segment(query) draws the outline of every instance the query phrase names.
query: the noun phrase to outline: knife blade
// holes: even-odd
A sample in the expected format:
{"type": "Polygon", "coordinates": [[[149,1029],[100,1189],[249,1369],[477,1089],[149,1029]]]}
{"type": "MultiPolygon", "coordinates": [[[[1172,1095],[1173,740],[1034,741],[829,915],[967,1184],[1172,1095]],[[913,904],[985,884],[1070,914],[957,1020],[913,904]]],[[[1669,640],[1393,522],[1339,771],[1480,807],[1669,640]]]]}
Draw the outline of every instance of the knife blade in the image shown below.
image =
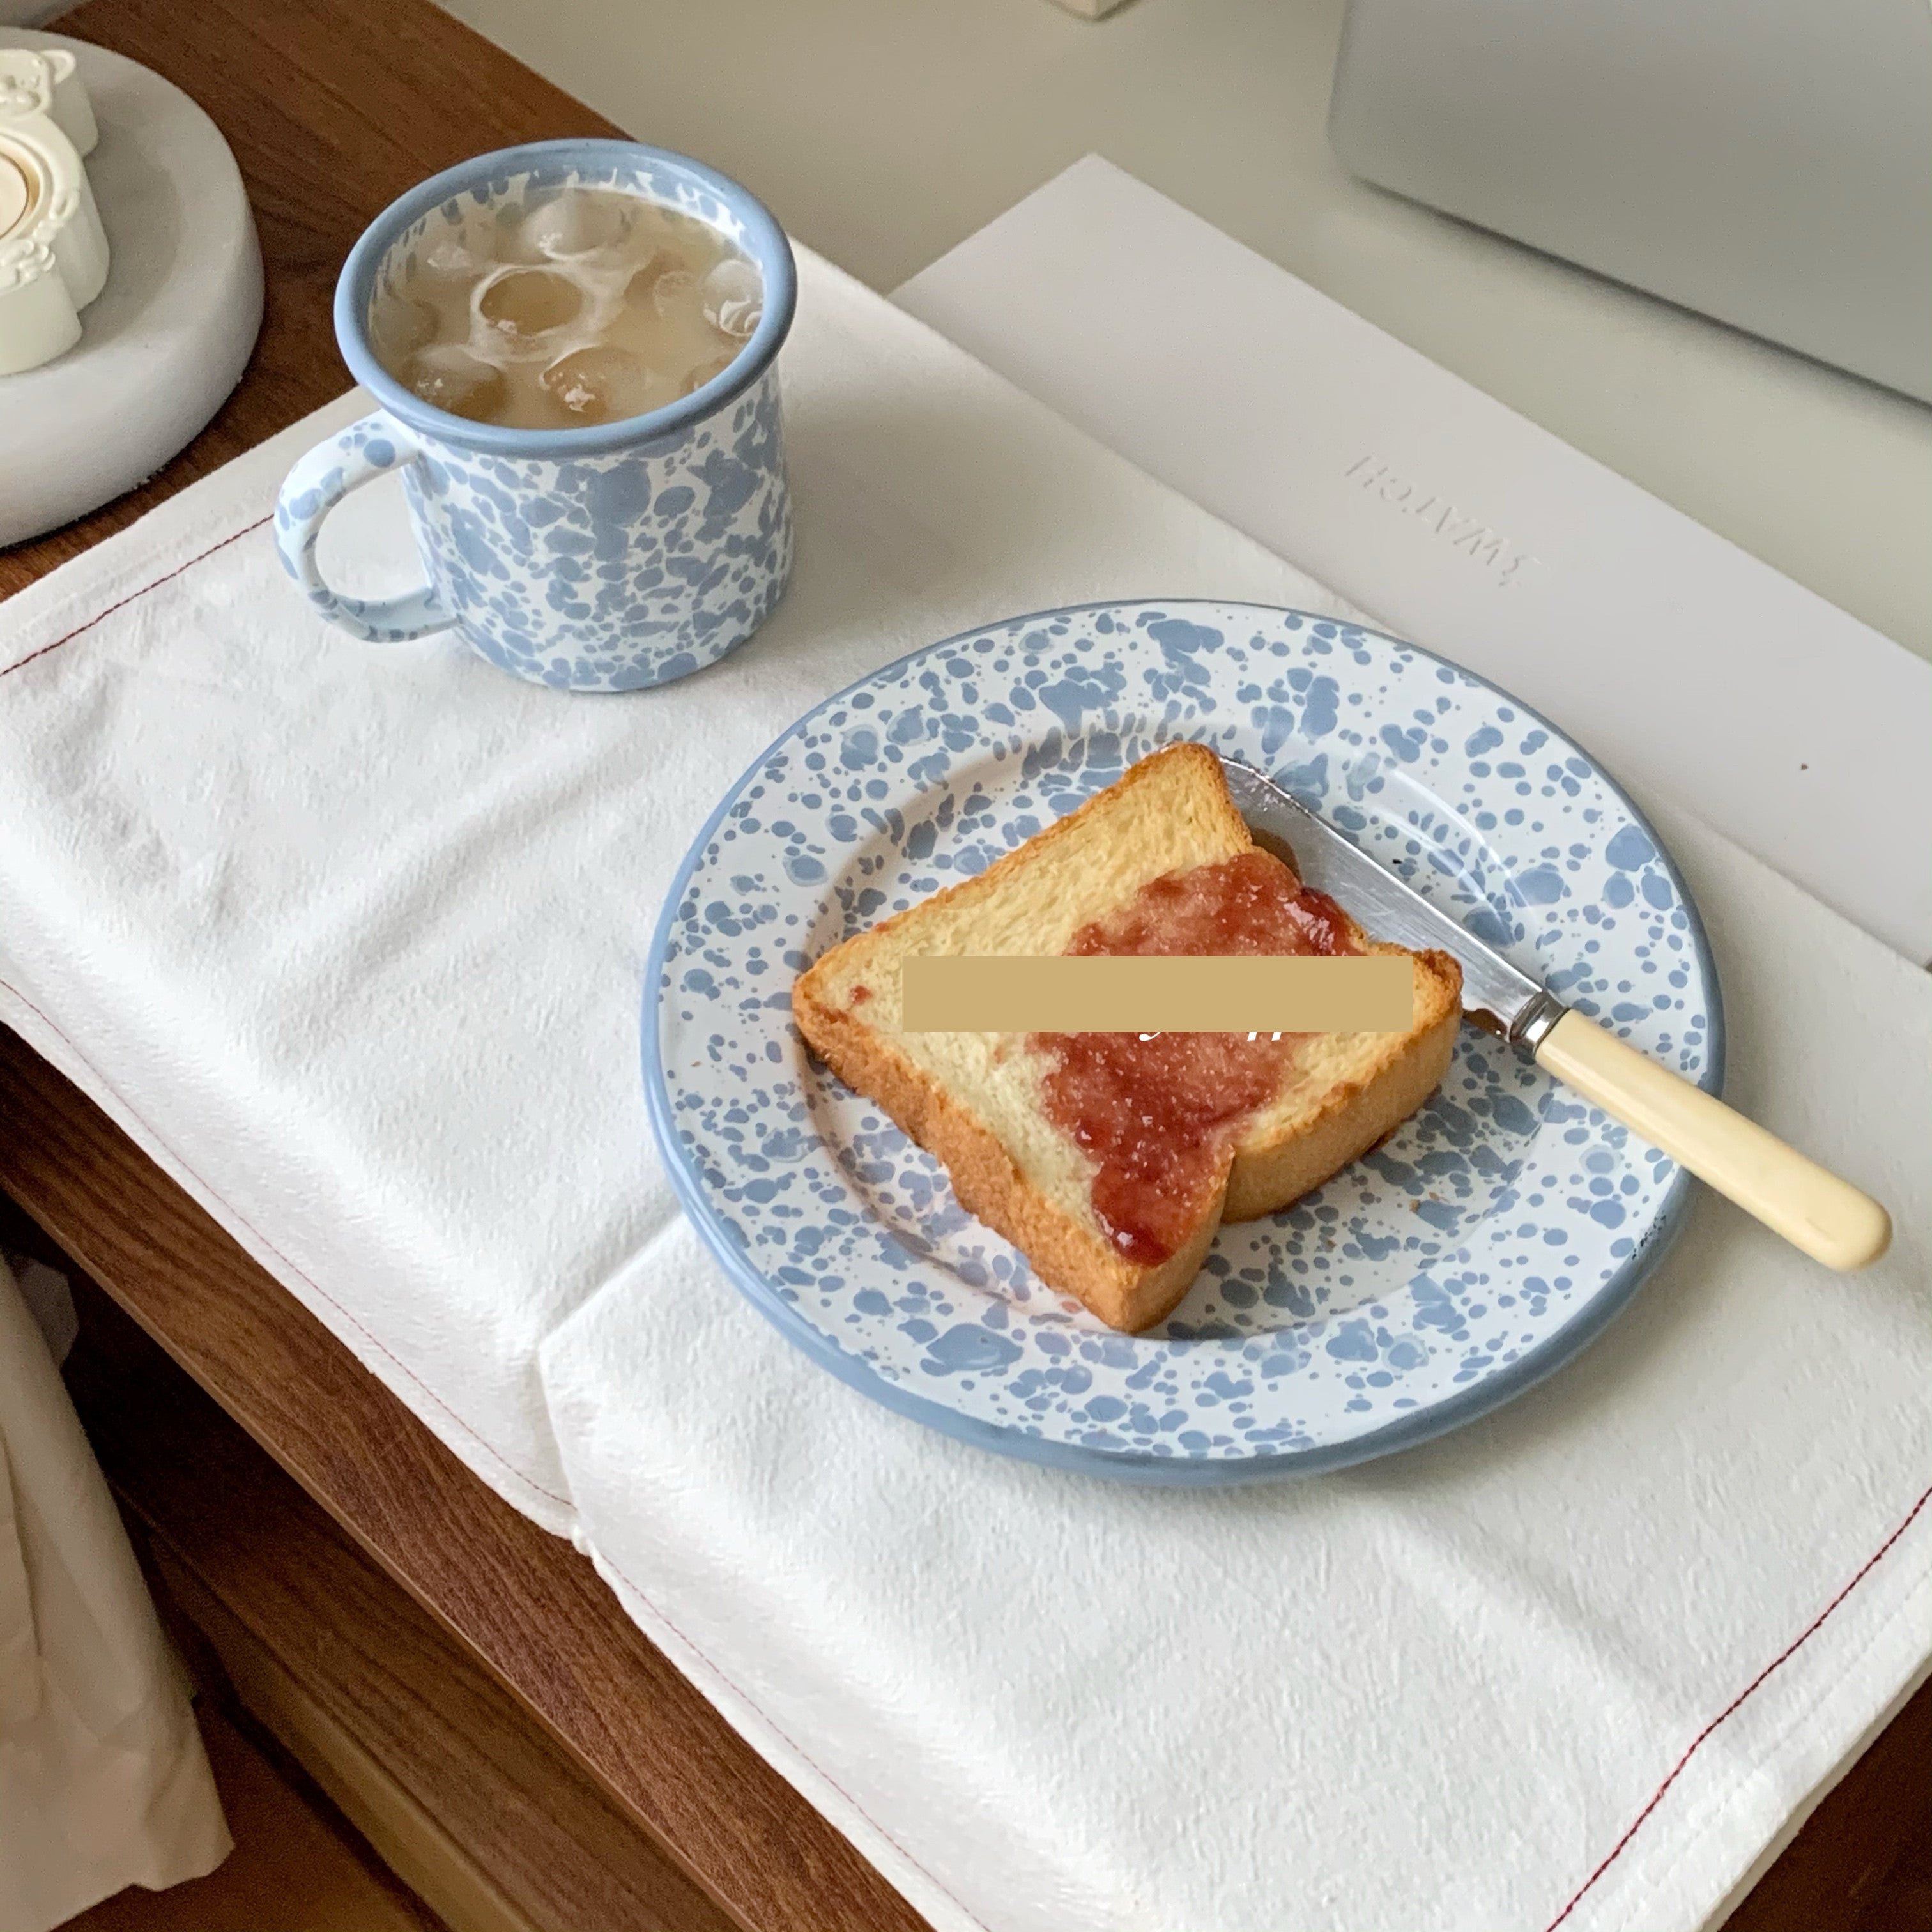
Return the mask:
{"type": "Polygon", "coordinates": [[[1230,795],[1258,843],[1288,859],[1304,883],[1335,898],[1376,939],[1450,953],[1462,967],[1464,1012],[1812,1257],[1838,1270],[1862,1268],[1884,1255],[1892,1237],[1889,1216],[1876,1201],[1562,1001],[1252,766],[1222,758],[1230,795]]]}
{"type": "Polygon", "coordinates": [[[1304,883],[1336,899],[1374,938],[1414,949],[1448,952],[1462,967],[1462,1009],[1470,1020],[1531,1054],[1568,1008],[1509,961],[1256,770],[1240,761],[1222,758],[1230,795],[1260,844],[1280,848],[1304,883]]]}

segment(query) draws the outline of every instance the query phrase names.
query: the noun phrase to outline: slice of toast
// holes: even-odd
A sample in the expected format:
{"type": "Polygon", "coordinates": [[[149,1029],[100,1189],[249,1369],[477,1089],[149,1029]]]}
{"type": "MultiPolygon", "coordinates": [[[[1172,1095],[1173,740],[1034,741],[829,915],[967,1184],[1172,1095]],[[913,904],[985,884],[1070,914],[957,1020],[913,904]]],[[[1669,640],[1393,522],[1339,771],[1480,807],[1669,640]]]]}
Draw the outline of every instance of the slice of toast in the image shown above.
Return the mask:
{"type": "MultiPolygon", "coordinates": [[[[1022,1250],[1043,1282],[1078,1297],[1106,1323],[1132,1332],[1161,1320],[1186,1293],[1222,1220],[1255,1219],[1286,1207],[1384,1138],[1424,1102],[1446,1071],[1460,1019],[1460,968],[1447,953],[1416,953],[1414,1023],[1406,1034],[1312,1034],[1300,1041],[1273,1096],[1232,1125],[1217,1144],[1216,1166],[1179,1245],[1160,1261],[1132,1260],[1094,1208],[1095,1160],[1046,1112],[1044,1089],[1055,1064],[1041,1036],[902,1030],[900,968],[913,955],[1050,956],[1066,953],[1082,931],[1118,915],[1154,880],[1241,858],[1254,844],[1228,793],[1219,760],[1204,746],[1182,744],[1143,759],[1118,782],[979,874],[832,948],[799,978],[791,996],[795,1018],[808,1044],[845,1084],[871,1100],[946,1166],[961,1204],[1022,1250]]],[[[1352,950],[1385,954],[1406,950],[1376,943],[1346,920],[1352,950]]]]}

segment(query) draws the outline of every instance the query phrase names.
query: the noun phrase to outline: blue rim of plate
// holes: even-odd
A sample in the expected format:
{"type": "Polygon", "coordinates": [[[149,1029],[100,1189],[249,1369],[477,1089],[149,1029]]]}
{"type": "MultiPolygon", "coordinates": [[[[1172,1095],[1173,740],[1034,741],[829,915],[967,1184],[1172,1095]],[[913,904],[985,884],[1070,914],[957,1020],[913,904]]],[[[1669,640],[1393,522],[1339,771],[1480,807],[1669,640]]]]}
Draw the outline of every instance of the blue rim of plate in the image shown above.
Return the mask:
{"type": "MultiPolygon", "coordinates": [[[[1132,1450],[1101,1450],[986,1422],[893,1384],[836,1346],[782,1298],[748,1256],[716,1208],[673,1121],[660,1043],[661,985],[676,911],[706,848],[741,792],[803,722],[883,678],[998,628],[1130,607],[1158,605],[1164,610],[1240,608],[1314,623],[1345,623],[1312,612],[1234,599],[1120,596],[994,619],[922,646],[879,666],[812,705],[774,738],[726,790],[696,836],[667,890],[646,962],[640,1026],[642,1070],[648,1118],[675,1194],[688,1217],[739,1291],[794,1346],[842,1382],[889,1409],[946,1436],[994,1454],[1062,1470],[1162,1487],[1216,1487],[1324,1474],[1418,1446],[1482,1418],[1547,1378],[1582,1352],[1624,1308],[1679,1235],[1696,1183],[1680,1165],[1670,1178],[1660,1210],[1631,1253],[1569,1322],[1499,1372],[1412,1415],[1342,1442],[1234,1460],[1164,1457],[1132,1450]]],[[[1670,850],[1642,811],[1596,758],[1579,745],[1600,780],[1648,838],[1687,916],[1688,940],[1708,984],[1708,1054],[1698,1085],[1713,1095],[1721,1092],[1726,1050],[1721,986],[1700,911],[1670,850]]],[[[1366,625],[1348,625],[1472,680],[1573,746],[1577,740],[1533,707],[1453,660],[1366,625]]]]}

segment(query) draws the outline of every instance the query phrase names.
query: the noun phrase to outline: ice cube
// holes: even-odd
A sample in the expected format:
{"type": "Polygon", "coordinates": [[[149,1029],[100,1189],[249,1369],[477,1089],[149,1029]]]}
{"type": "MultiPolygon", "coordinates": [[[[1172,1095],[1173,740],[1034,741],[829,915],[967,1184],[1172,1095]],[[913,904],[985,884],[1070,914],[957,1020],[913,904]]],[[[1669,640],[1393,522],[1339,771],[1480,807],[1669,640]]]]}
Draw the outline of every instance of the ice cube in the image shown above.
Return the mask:
{"type": "Polygon", "coordinates": [[[430,277],[444,280],[482,275],[488,271],[490,262],[469,245],[461,230],[442,233],[424,252],[419,259],[421,272],[430,277]]]}
{"type": "Polygon", "coordinates": [[[748,261],[734,256],[718,262],[705,276],[700,292],[704,313],[707,321],[721,333],[737,342],[748,339],[757,327],[762,314],[762,279],[757,268],[748,261]]]}
{"type": "Polygon", "coordinates": [[[696,278],[689,270],[670,266],[657,276],[650,291],[658,314],[668,316],[690,302],[696,278]]]}
{"type": "Polygon", "coordinates": [[[654,303],[657,284],[662,277],[676,269],[676,257],[668,250],[657,250],[635,271],[626,285],[624,298],[627,303],[641,306],[654,303]]]}
{"type": "Polygon", "coordinates": [[[391,293],[380,296],[372,307],[368,324],[369,338],[379,361],[392,373],[405,364],[412,354],[433,342],[439,330],[436,310],[428,303],[391,293]]]}
{"type": "Polygon", "coordinates": [[[724,372],[736,359],[734,350],[698,365],[688,373],[680,387],[680,394],[688,396],[724,372]]]}
{"type": "Polygon", "coordinates": [[[418,397],[435,407],[475,422],[496,420],[505,407],[508,389],[503,373],[456,344],[442,344],[422,348],[410,360],[404,380],[418,397]]]}
{"type": "Polygon", "coordinates": [[[518,238],[524,250],[552,260],[584,254],[619,245],[628,233],[634,216],[622,195],[567,189],[524,218],[518,238]]]}
{"type": "Polygon", "coordinates": [[[485,324],[512,350],[526,340],[562,327],[574,320],[584,306],[584,291],[568,274],[556,269],[507,268],[492,276],[480,286],[475,298],[476,312],[485,324]]]}
{"type": "Polygon", "coordinates": [[[542,388],[563,407],[573,422],[589,424],[614,422],[650,412],[674,398],[671,385],[640,358],[626,350],[610,344],[592,344],[570,352],[547,368],[539,379],[542,388]]]}

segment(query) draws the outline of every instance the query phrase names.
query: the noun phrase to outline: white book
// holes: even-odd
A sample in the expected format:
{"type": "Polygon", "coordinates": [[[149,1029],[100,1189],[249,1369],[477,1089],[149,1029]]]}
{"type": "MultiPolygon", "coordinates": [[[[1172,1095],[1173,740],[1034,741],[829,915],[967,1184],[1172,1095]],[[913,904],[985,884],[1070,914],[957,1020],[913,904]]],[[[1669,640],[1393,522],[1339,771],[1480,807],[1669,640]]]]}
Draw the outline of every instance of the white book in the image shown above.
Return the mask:
{"type": "MultiPolygon", "coordinates": [[[[1637,789],[1670,797],[1916,962],[1932,958],[1932,665],[1711,532],[1096,156],[1087,157],[902,286],[894,299],[1094,436],[1318,578],[1388,628],[1493,680],[1557,722],[1637,789]]],[[[1160,595],[1157,582],[1120,584],[1120,596],[1160,595]]]]}

